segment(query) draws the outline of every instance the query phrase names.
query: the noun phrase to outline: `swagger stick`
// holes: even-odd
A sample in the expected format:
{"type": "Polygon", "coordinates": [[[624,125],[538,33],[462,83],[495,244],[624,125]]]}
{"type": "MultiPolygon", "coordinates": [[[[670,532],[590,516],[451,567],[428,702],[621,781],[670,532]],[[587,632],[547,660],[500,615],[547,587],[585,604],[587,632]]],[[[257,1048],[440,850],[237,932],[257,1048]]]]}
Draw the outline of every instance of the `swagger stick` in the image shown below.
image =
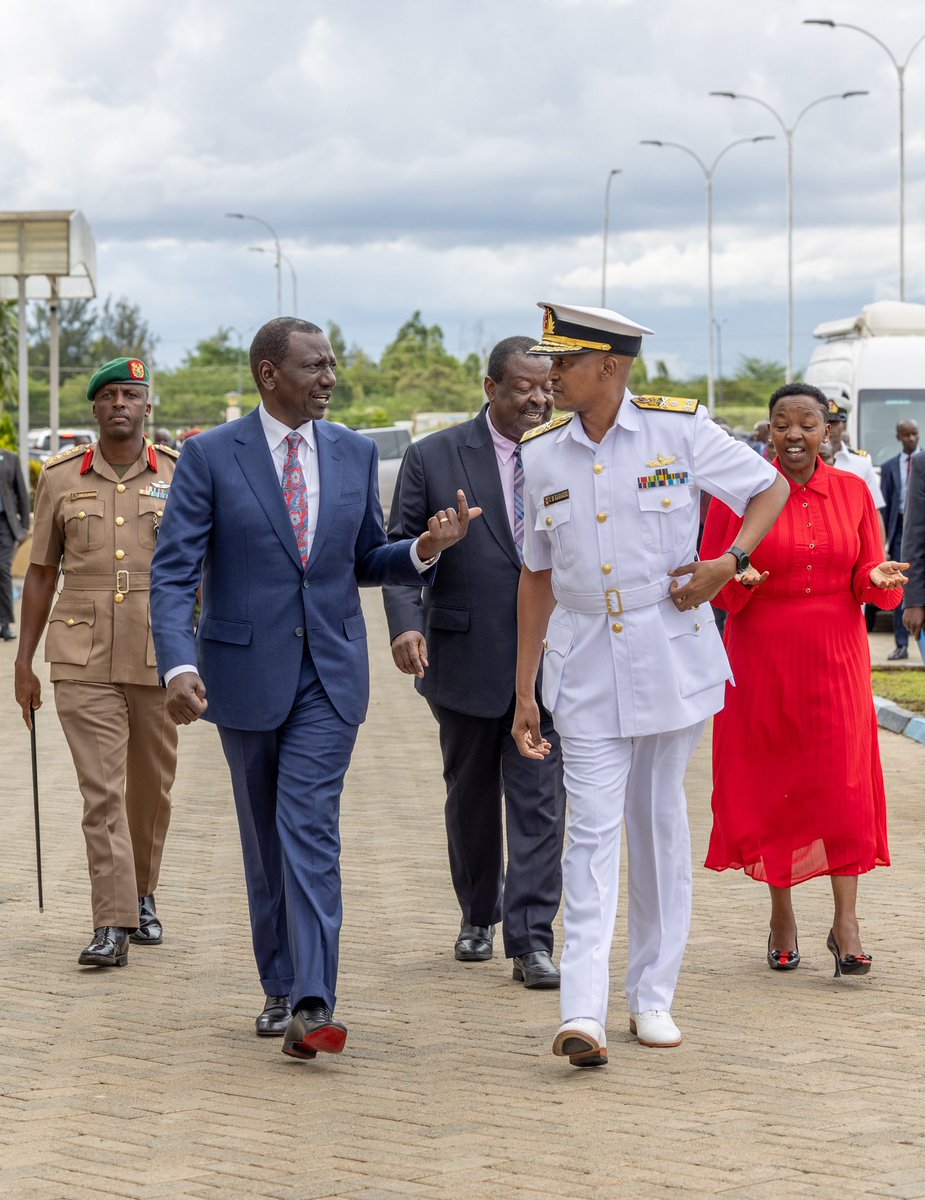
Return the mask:
{"type": "Polygon", "coordinates": [[[30,703],[31,745],[32,771],[34,810],[34,820],[38,894],[39,912],[44,913],[40,823],[36,737],[35,722],[35,710],[30,703]]]}

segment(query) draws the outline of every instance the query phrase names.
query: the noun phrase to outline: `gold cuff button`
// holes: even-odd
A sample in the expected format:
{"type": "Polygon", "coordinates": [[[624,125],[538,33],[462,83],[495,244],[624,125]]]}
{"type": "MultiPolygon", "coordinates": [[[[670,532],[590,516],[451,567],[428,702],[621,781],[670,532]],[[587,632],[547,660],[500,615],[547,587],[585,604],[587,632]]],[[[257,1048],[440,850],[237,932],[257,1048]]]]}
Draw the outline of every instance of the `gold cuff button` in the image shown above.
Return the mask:
{"type": "Polygon", "coordinates": [[[114,601],[117,605],[123,603],[125,598],[123,594],[117,593],[114,597],[114,601]]]}
{"type": "Polygon", "coordinates": [[[82,520],[86,518],[86,512],[82,510],[78,512],[78,519],[82,520]]]}
{"type": "Polygon", "coordinates": [[[120,549],[115,551],[115,557],[118,561],[124,559],[125,555],[125,551],[120,549]]]}
{"type": "Polygon", "coordinates": [[[612,631],[616,633],[621,633],[623,630],[623,626],[620,622],[616,622],[612,624],[612,631]]]}
{"type": "Polygon", "coordinates": [[[72,626],[76,623],[75,622],[74,618],[68,618],[66,622],[67,626],[72,626]]]}
{"type": "Polygon", "coordinates": [[[666,497],[661,502],[662,506],[666,509],[670,507],[672,502],[670,498],[666,497]]]}
{"type": "Polygon", "coordinates": [[[595,474],[599,474],[603,473],[604,469],[605,469],[603,465],[599,463],[595,463],[593,469],[595,474]]]}
{"type": "Polygon", "coordinates": [[[126,485],[120,483],[116,485],[116,491],[119,493],[124,493],[126,489],[126,485]]]}
{"type": "Polygon", "coordinates": [[[611,573],[613,569],[612,564],[608,563],[604,563],[602,566],[602,572],[606,575],[611,573]]]}
{"type": "Polygon", "coordinates": [[[599,512],[596,518],[598,523],[602,523],[606,522],[607,518],[607,513],[599,512]]]}
{"type": "Polygon", "coordinates": [[[125,519],[120,516],[116,518],[115,523],[116,525],[121,527],[125,523],[125,519]]]}
{"type": "Polygon", "coordinates": [[[553,518],[548,516],[545,520],[545,524],[550,528],[553,524],[553,518]]]}

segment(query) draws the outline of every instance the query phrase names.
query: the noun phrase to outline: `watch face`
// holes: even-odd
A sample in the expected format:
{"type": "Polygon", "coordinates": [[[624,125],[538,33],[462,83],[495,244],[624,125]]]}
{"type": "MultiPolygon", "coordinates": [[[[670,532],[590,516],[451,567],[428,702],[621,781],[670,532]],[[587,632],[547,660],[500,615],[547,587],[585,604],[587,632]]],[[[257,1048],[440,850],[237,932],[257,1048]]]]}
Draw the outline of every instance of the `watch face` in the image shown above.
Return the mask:
{"type": "Polygon", "coordinates": [[[740,573],[748,569],[750,565],[750,556],[746,553],[741,553],[737,555],[738,569],[740,573]]]}

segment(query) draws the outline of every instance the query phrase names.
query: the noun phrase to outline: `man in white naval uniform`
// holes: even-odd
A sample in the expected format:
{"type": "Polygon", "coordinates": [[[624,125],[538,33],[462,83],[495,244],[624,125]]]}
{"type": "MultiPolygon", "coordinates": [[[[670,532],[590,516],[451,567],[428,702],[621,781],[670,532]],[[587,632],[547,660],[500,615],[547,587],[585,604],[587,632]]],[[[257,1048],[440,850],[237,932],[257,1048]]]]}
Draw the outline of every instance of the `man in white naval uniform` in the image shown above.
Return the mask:
{"type": "MultiPolygon", "coordinates": [[[[832,447],[834,464],[837,468],[859,476],[867,483],[879,512],[885,504],[879,480],[869,453],[865,450],[849,448],[843,440],[848,414],[846,408],[829,399],[829,429],[828,434],[832,447]]],[[[881,517],[881,533],[884,531],[881,517]]]]}
{"type": "Polygon", "coordinates": [[[721,708],[730,670],[708,602],[727,581],[749,568],[748,556],[774,523],[790,492],[773,466],[714,424],[694,399],[631,396],[625,386],[646,329],[612,311],[544,304],[544,338],[532,352],[553,356],[550,374],[556,409],[569,413],[524,436],[525,506],[524,568],[519,588],[517,701],[513,732],[522,753],[535,758],[545,754],[532,684],[543,655],[543,700],[561,737],[568,806],[568,844],[564,860],[565,942],[560,968],[562,1019],[552,1050],[580,1067],[605,1063],[609,956],[616,914],[621,824],[625,819],[629,860],[629,951],[626,986],[631,1028],[643,1046],[674,1046],[682,1037],[669,1014],[690,926],[691,859],[683,776],[707,718],[721,708]],[[745,516],[737,544],[717,560],[695,562],[701,487],[745,516]]]}

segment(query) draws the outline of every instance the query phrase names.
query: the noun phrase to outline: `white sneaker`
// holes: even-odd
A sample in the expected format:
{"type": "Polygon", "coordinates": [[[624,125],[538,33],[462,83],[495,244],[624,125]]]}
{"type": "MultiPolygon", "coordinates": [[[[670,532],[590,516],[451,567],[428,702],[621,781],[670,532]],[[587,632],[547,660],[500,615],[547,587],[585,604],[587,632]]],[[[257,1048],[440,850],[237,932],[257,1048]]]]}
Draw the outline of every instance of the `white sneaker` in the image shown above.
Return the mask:
{"type": "Polygon", "coordinates": [[[578,1067],[604,1066],[607,1062],[606,1033],[598,1021],[588,1018],[577,1018],[563,1022],[557,1032],[553,1046],[554,1055],[568,1057],[571,1064],[578,1067]]]}
{"type": "Polygon", "coordinates": [[[668,1011],[649,1010],[641,1013],[630,1013],[630,1030],[637,1038],[640,1044],[648,1047],[663,1048],[679,1046],[682,1040],[682,1035],[668,1011]]]}

